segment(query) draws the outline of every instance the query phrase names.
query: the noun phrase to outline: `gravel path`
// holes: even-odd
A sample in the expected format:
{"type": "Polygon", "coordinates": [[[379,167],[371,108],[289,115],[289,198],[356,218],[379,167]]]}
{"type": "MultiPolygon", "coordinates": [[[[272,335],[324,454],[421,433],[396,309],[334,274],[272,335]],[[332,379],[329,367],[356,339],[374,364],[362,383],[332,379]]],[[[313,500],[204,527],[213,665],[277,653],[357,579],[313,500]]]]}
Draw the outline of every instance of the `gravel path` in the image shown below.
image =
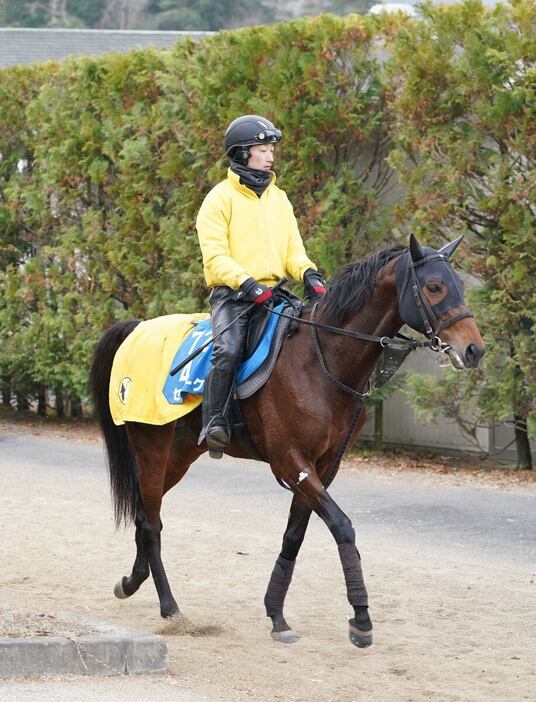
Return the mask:
{"type": "Polygon", "coordinates": [[[131,569],[134,554],[133,529],[115,532],[101,445],[94,443],[14,434],[0,426],[0,507],[4,527],[0,547],[0,601],[4,607],[25,608],[41,613],[68,612],[166,634],[171,663],[169,675],[91,680],[78,678],[0,683],[0,698],[5,702],[32,700],[175,700],[179,702],[265,700],[336,702],[371,700],[382,702],[474,702],[534,700],[536,639],[534,608],[536,589],[535,528],[536,490],[532,484],[505,490],[501,485],[458,483],[449,476],[363,469],[342,472],[331,492],[352,519],[358,535],[375,628],[375,646],[359,651],[348,642],[346,619],[351,616],[335,545],[323,523],[312,519],[288,597],[287,618],[302,639],[288,647],[272,643],[261,600],[280,544],[290,496],[278,487],[266,466],[250,462],[199,460],[181,484],[166,497],[163,513],[163,559],[179,605],[192,624],[184,630],[160,620],[155,589],[149,580],[133,598],[122,602],[113,598],[113,584],[131,569]]]}

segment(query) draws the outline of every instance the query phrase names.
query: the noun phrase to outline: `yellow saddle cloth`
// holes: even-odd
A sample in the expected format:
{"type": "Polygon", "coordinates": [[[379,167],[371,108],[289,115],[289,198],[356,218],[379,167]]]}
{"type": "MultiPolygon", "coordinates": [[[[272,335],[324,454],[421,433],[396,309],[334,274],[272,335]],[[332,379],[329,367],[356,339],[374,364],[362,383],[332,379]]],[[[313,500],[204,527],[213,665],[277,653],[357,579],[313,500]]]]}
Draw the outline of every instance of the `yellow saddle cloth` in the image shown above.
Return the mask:
{"type": "Polygon", "coordinates": [[[169,404],[164,396],[162,390],[177,350],[197,322],[209,318],[209,314],[200,313],[196,314],[177,314],[164,316],[141,322],[120,346],[114,358],[109,387],[109,402],[112,418],[117,426],[129,421],[160,425],[173,421],[189,413],[202,402],[202,396],[198,395],[188,394],[182,404],[169,404]]]}

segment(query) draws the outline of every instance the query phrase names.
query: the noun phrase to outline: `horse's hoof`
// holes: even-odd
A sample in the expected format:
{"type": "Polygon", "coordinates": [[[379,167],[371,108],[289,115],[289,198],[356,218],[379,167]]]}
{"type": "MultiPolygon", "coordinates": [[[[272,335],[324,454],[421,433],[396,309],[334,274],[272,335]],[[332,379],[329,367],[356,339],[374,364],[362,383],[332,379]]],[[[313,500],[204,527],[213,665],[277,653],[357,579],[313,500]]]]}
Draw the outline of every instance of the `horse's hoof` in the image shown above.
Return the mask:
{"type": "Polygon", "coordinates": [[[124,578],[119,581],[118,581],[114,587],[114,595],[119,599],[126,599],[130,596],[124,592],[123,584],[124,578]]]}
{"type": "Polygon", "coordinates": [[[274,640],[280,643],[289,644],[295,643],[298,641],[299,637],[296,636],[292,630],[289,629],[284,631],[278,632],[272,631],[271,636],[274,640]]]}
{"type": "Polygon", "coordinates": [[[176,633],[185,634],[189,633],[195,629],[194,625],[185,617],[181,611],[177,610],[176,613],[167,615],[166,616],[162,615],[165,621],[161,631],[156,633],[176,633]]]}
{"type": "Polygon", "coordinates": [[[174,619],[178,618],[182,616],[176,603],[174,606],[170,606],[169,608],[165,608],[161,609],[161,617],[168,620],[170,619],[174,619]]]}
{"type": "Polygon", "coordinates": [[[349,637],[352,643],[356,646],[360,648],[364,648],[370,646],[373,642],[373,635],[372,630],[366,631],[361,630],[356,627],[354,619],[349,619],[349,637]]]}

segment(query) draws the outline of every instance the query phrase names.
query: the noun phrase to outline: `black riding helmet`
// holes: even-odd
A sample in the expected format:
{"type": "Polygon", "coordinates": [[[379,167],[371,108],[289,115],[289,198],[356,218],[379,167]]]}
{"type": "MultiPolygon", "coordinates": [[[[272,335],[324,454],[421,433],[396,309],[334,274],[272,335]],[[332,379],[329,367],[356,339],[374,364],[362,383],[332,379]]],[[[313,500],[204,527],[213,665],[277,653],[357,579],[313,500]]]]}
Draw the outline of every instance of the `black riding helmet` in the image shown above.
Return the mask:
{"type": "Polygon", "coordinates": [[[225,153],[233,160],[246,165],[250,155],[249,150],[247,147],[258,144],[279,142],[282,138],[282,134],[280,130],[275,127],[273,123],[265,118],[258,115],[244,115],[234,120],[227,128],[225,134],[224,145],[225,153]]]}

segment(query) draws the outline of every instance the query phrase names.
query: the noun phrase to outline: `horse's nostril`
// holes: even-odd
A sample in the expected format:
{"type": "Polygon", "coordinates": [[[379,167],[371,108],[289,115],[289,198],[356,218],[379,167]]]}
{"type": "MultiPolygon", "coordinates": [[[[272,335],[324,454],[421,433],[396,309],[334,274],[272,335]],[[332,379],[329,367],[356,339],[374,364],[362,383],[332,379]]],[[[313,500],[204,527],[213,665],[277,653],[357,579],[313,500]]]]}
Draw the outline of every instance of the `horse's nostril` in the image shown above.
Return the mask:
{"type": "Polygon", "coordinates": [[[465,356],[467,364],[471,367],[477,367],[480,360],[484,354],[484,349],[480,347],[474,343],[470,343],[466,348],[465,352],[465,356]]]}

